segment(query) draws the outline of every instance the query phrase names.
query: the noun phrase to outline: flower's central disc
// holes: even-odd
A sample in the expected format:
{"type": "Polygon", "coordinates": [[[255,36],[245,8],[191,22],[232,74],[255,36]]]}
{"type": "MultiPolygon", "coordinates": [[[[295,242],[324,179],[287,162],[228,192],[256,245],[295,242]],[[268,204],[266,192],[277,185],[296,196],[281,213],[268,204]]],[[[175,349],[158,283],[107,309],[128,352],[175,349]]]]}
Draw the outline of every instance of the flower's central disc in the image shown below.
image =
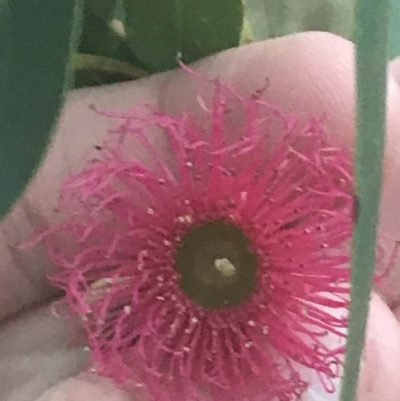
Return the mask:
{"type": "Polygon", "coordinates": [[[255,289],[256,279],[257,259],[254,253],[249,249],[249,242],[243,231],[234,224],[230,224],[217,220],[194,227],[184,236],[176,255],[176,268],[181,276],[180,285],[189,297],[205,308],[219,308],[236,306],[248,299],[255,289]]]}

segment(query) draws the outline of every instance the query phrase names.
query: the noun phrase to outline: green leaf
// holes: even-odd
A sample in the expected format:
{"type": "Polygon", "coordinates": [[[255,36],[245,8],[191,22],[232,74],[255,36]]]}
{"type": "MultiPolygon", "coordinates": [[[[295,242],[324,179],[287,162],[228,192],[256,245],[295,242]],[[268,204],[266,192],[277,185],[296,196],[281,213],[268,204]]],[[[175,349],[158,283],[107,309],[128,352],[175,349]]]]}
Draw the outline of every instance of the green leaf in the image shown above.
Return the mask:
{"type": "Polygon", "coordinates": [[[4,215],[13,203],[21,194],[30,179],[44,152],[64,98],[64,92],[71,80],[67,64],[71,51],[76,48],[79,34],[81,4],[70,0],[43,0],[39,2],[30,0],[13,0],[8,2],[0,0],[0,170],[0,216],[4,215]]]}
{"type": "Polygon", "coordinates": [[[182,54],[183,61],[188,63],[219,51],[239,45],[243,19],[242,0],[145,0],[124,0],[124,5],[126,16],[126,29],[128,42],[136,54],[153,72],[167,70],[177,66],[177,55],[182,54]]]}
{"type": "Polygon", "coordinates": [[[376,259],[375,255],[379,208],[382,179],[382,166],[386,121],[386,80],[388,35],[390,0],[357,0],[356,7],[356,59],[357,81],[357,135],[355,164],[356,188],[359,201],[359,214],[353,237],[352,268],[350,316],[343,384],[340,401],[351,401],[355,400],[361,355],[364,345],[366,324],[368,313],[371,285],[374,272],[376,259]]]}

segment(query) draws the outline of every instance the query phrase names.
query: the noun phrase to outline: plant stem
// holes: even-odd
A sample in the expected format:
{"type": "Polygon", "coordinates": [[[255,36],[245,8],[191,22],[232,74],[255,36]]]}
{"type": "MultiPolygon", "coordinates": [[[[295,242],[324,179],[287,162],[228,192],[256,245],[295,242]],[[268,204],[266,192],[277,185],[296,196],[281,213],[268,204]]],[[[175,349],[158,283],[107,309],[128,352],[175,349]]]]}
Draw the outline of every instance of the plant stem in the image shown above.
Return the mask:
{"type": "Polygon", "coordinates": [[[375,254],[379,207],[382,178],[382,163],[386,125],[386,80],[388,35],[390,0],[356,0],[356,58],[357,80],[357,133],[355,163],[355,172],[357,192],[360,203],[360,214],[354,230],[353,237],[350,318],[348,332],[346,359],[340,401],[354,401],[356,397],[361,355],[364,345],[371,287],[375,266],[375,254]]]}

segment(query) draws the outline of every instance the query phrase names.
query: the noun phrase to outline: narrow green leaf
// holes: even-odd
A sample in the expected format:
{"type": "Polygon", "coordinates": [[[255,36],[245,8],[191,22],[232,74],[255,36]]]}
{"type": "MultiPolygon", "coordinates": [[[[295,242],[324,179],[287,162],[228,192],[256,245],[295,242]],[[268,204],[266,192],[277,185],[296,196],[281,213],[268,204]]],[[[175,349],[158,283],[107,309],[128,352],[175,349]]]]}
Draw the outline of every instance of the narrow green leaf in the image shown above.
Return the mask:
{"type": "Polygon", "coordinates": [[[341,401],[355,401],[361,354],[364,346],[366,325],[372,280],[375,266],[375,248],[382,177],[382,162],[386,123],[386,78],[388,33],[390,0],[357,0],[356,7],[356,56],[357,78],[357,133],[355,167],[357,193],[360,207],[358,220],[355,227],[353,238],[351,303],[350,308],[350,318],[347,345],[347,352],[341,396],[341,401]]]}
{"type": "Polygon", "coordinates": [[[124,6],[126,14],[126,29],[128,42],[136,54],[153,72],[167,70],[177,66],[177,54],[181,52],[183,61],[188,63],[219,51],[239,45],[243,19],[242,0],[145,0],[124,0],[124,6]]]}
{"type": "Polygon", "coordinates": [[[0,164],[0,216],[4,215],[13,203],[21,194],[39,162],[49,140],[49,136],[63,101],[63,93],[71,79],[67,65],[70,53],[76,48],[79,34],[81,3],[68,0],[43,0],[39,2],[28,0],[14,0],[7,2],[0,0],[0,164]]]}
{"type": "Polygon", "coordinates": [[[129,63],[110,58],[105,57],[96,55],[77,53],[72,56],[71,61],[74,69],[83,71],[86,70],[91,70],[99,72],[103,72],[113,74],[119,74],[126,79],[132,80],[144,77],[150,75],[145,71],[140,69],[129,63]]]}
{"type": "Polygon", "coordinates": [[[390,57],[400,57],[400,0],[391,0],[391,4],[392,6],[390,16],[390,40],[389,45],[390,53],[390,57]]]}

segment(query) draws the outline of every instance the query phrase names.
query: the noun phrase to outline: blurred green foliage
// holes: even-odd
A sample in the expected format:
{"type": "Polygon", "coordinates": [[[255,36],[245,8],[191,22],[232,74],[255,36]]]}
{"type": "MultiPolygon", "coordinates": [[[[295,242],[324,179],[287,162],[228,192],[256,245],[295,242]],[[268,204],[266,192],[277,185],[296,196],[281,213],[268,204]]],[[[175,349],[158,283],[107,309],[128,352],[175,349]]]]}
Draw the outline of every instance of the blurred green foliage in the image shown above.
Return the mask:
{"type": "Polygon", "coordinates": [[[354,8],[355,0],[244,0],[246,7],[246,14],[252,26],[255,39],[260,40],[270,38],[277,37],[304,31],[325,31],[337,34],[351,40],[354,38],[354,8]]]}

